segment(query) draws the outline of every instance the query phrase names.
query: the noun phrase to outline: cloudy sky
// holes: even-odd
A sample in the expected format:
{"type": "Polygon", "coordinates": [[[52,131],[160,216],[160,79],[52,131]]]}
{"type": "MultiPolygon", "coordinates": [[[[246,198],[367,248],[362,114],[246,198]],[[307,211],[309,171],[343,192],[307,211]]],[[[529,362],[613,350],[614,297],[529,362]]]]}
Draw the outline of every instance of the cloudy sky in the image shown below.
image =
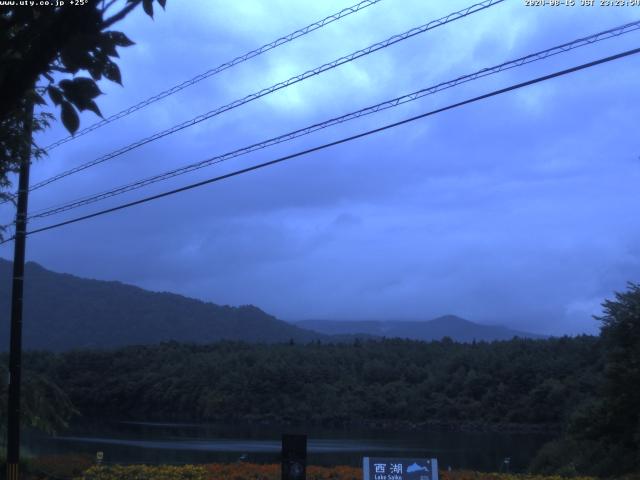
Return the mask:
{"type": "MultiPolygon", "coordinates": [[[[254,304],[283,319],[427,319],[446,314],[548,334],[596,333],[601,301],[640,277],[640,224],[637,219],[640,172],[640,89],[636,86],[640,56],[634,56],[437,115],[340,146],[154,202],[28,237],[28,258],[50,269],[98,279],[118,280],[154,290],[175,292],[220,304],[254,304]]],[[[637,7],[527,7],[522,0],[508,1],[402,42],[201,123],[32,193],[29,206],[32,212],[191,163],[596,32],[640,19],[637,7]]],[[[32,184],[307,70],[472,4],[468,1],[383,0],[376,5],[215,76],[136,113],[57,148],[32,168],[32,184]]],[[[99,106],[107,116],[272,40],[355,3],[348,0],[313,2],[298,0],[169,0],[153,21],[138,11],[117,26],[137,43],[120,51],[124,86],[103,83],[99,106]]],[[[292,153],[469,98],[524,80],[640,46],[640,31],[475,81],[410,103],[71,212],[32,222],[35,228],[292,153]]],[[[66,135],[61,125],[55,125],[38,139],[44,146],[66,135]]],[[[12,244],[4,244],[0,256],[12,258],[12,244]]],[[[97,121],[92,113],[82,116],[82,127],[97,121]]],[[[12,210],[4,205],[0,217],[10,222],[12,210]]]]}

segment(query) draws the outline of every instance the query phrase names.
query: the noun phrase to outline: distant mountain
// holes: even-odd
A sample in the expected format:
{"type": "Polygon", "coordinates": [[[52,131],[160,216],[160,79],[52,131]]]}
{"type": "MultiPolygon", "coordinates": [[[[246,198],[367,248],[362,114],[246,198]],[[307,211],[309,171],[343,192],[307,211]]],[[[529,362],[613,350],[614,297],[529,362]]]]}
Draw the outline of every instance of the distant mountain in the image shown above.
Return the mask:
{"type": "Polygon", "coordinates": [[[513,330],[503,326],[478,324],[452,315],[448,315],[427,321],[350,321],[328,320],[307,320],[296,322],[295,325],[310,330],[329,335],[362,334],[380,337],[396,338],[403,338],[428,341],[433,340],[439,340],[446,336],[458,342],[508,340],[516,336],[523,338],[545,338],[544,336],[513,330]]]}
{"type": "MultiPolygon", "coordinates": [[[[157,293],[121,283],[85,279],[71,275],[52,272],[33,262],[27,262],[25,273],[25,300],[23,330],[23,343],[26,349],[66,350],[74,348],[109,348],[128,345],[153,344],[171,340],[204,343],[223,339],[270,343],[274,342],[328,340],[327,336],[281,321],[254,306],[231,307],[208,303],[171,293],[157,293]]],[[[0,258],[0,352],[8,349],[12,263],[0,258]]]]}

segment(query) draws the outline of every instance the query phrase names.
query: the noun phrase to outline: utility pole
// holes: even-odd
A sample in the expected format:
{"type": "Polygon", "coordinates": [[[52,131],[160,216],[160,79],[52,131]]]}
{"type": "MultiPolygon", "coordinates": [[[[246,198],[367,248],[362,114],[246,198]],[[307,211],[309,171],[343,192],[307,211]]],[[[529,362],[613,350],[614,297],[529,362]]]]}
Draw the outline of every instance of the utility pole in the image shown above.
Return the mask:
{"type": "Polygon", "coordinates": [[[20,406],[22,339],[23,288],[25,256],[30,164],[31,156],[33,109],[33,103],[30,102],[25,109],[23,124],[24,128],[25,148],[23,149],[19,173],[19,181],[16,217],[12,290],[8,393],[7,464],[7,480],[19,480],[20,444],[20,433],[21,411],[20,406]]]}

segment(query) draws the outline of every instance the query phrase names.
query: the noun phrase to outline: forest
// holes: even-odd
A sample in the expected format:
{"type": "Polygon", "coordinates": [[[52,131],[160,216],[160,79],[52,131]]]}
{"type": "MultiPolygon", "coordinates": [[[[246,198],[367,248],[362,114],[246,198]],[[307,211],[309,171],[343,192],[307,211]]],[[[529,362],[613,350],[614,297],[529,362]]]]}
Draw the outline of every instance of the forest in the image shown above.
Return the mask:
{"type": "Polygon", "coordinates": [[[25,357],[25,367],[49,379],[66,392],[74,406],[86,417],[98,416],[122,419],[224,421],[237,420],[282,423],[310,422],[326,425],[357,423],[386,426],[437,424],[455,428],[510,428],[559,429],[575,406],[591,396],[602,370],[602,357],[598,337],[582,337],[541,340],[516,339],[502,342],[462,344],[446,339],[428,343],[404,340],[356,341],[350,344],[298,344],[294,342],[273,345],[221,342],[205,345],[170,342],[155,346],[129,347],[111,351],[82,350],[63,353],[33,352],[25,357]]]}

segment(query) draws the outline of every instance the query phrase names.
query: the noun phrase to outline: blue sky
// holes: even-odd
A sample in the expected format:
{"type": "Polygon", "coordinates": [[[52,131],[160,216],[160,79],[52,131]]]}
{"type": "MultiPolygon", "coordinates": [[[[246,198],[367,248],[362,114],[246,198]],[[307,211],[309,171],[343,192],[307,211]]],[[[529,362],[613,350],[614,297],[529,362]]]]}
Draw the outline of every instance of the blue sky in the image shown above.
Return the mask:
{"type": "MultiPolygon", "coordinates": [[[[640,172],[638,68],[640,57],[635,56],[450,111],[373,136],[173,197],[30,237],[27,257],[51,269],[92,278],[118,280],[154,290],[171,291],[221,304],[254,304],[282,319],[427,319],[446,314],[548,334],[596,333],[601,301],[640,278],[640,225],[636,218],[640,172]]],[[[443,81],[640,18],[640,7],[527,7],[519,0],[507,2],[438,28],[241,107],[31,194],[31,212],[221,153],[443,81]]],[[[153,21],[138,11],[117,26],[137,43],[120,51],[124,87],[104,82],[98,104],[107,116],[243,53],[352,4],[348,1],[241,0],[236,2],[171,0],[153,21]]],[[[33,183],[309,69],[459,9],[473,2],[385,1],[202,82],[148,108],[55,149],[31,170],[33,183]]],[[[426,98],[79,210],[32,224],[36,227],[179,186],[357,133],[537,76],[639,46],[640,33],[633,33],[457,87],[426,98]]],[[[44,146],[66,135],[59,124],[38,138],[44,146]]],[[[91,113],[82,116],[83,127],[97,120],[91,113]]],[[[5,244],[0,255],[11,258],[12,246],[5,244]]],[[[5,206],[0,214],[9,221],[12,211],[5,206]]]]}

